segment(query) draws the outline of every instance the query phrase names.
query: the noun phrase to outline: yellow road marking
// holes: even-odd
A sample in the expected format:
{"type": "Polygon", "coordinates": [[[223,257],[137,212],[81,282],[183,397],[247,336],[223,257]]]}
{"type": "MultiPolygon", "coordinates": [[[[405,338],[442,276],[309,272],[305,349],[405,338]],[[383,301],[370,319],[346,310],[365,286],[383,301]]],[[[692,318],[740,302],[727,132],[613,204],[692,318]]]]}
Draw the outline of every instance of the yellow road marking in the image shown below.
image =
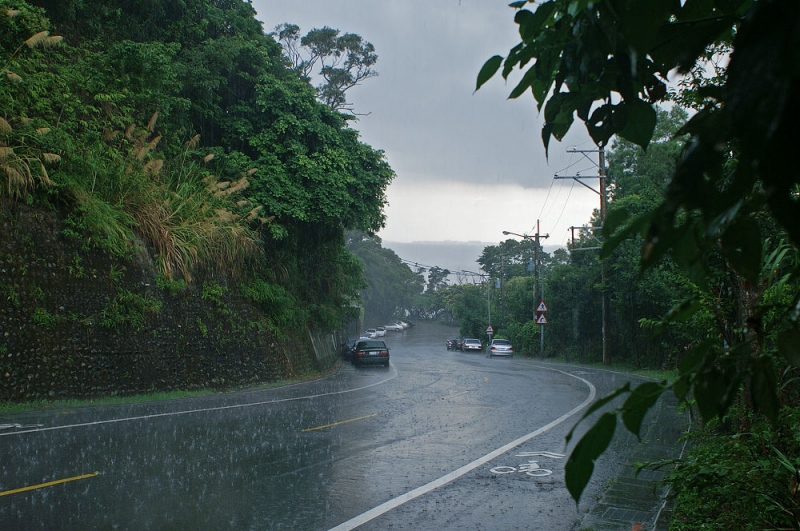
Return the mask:
{"type": "Polygon", "coordinates": [[[29,486],[11,490],[0,492],[0,497],[13,494],[34,490],[55,485],[78,480],[87,479],[99,475],[99,472],[91,473],[73,477],[56,480],[36,485],[29,486]]]}
{"type": "Polygon", "coordinates": [[[469,392],[469,390],[465,390],[465,391],[451,395],[444,397],[442,397],[442,400],[444,400],[459,396],[465,394],[469,392]]]}
{"type": "Polygon", "coordinates": [[[374,413],[369,415],[342,421],[320,426],[304,429],[303,428],[302,432],[307,432],[329,428],[348,423],[366,419],[369,418],[374,417],[378,415],[378,413],[374,413]]]}

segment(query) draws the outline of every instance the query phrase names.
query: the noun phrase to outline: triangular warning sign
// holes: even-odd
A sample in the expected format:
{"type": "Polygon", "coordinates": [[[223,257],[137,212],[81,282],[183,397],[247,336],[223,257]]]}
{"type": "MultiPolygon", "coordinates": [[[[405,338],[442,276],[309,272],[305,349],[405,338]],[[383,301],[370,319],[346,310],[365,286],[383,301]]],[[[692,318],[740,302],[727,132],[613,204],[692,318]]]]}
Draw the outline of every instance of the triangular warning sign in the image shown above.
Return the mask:
{"type": "Polygon", "coordinates": [[[536,312],[547,312],[548,310],[546,305],[544,301],[541,301],[539,305],[536,310],[536,312]]]}
{"type": "Polygon", "coordinates": [[[548,323],[544,314],[540,314],[537,318],[536,320],[536,324],[543,325],[548,323]]]}

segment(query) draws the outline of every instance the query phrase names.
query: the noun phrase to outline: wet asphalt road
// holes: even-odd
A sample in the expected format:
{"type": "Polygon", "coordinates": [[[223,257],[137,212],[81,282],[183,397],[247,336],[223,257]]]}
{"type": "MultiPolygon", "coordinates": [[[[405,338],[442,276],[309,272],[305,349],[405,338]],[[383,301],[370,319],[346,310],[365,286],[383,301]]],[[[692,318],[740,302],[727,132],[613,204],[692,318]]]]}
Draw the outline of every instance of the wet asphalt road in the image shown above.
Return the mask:
{"type": "Polygon", "coordinates": [[[111,407],[92,407],[0,418],[0,454],[4,463],[0,475],[0,529],[129,530],[321,530],[342,529],[379,530],[451,530],[575,529],[606,483],[629,458],[627,451],[635,441],[628,435],[616,437],[610,453],[602,458],[578,507],[564,487],[565,436],[590,401],[622,385],[628,375],[542,363],[529,359],[490,359],[476,353],[448,352],[443,343],[454,330],[437,325],[422,324],[403,332],[390,332],[385,339],[391,350],[391,368],[354,368],[346,363],[321,380],[278,388],[194,399],[111,407]]]}

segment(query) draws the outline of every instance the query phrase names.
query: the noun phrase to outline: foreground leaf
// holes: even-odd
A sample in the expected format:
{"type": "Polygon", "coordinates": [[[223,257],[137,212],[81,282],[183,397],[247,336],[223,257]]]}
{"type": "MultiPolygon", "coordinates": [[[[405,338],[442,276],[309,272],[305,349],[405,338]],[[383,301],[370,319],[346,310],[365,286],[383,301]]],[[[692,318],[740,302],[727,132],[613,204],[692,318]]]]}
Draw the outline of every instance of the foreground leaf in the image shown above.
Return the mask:
{"type": "Polygon", "coordinates": [[[608,447],[615,431],[617,419],[615,413],[604,413],[597,422],[581,439],[576,446],[565,466],[565,480],[568,491],[577,504],[594,470],[594,462],[608,447]]]}

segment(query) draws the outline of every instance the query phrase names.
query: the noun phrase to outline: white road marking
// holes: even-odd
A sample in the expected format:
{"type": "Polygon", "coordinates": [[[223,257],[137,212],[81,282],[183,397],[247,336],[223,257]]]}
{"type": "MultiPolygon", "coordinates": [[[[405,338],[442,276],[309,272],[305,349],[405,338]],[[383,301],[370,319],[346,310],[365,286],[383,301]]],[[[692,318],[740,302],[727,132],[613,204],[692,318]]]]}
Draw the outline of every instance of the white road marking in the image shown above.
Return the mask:
{"type": "Polygon", "coordinates": [[[365,386],[341,391],[296,397],[239,404],[196,409],[120,418],[48,427],[40,427],[9,432],[0,432],[0,437],[6,436],[68,429],[109,424],[160,418],[207,412],[237,409],[264,405],[290,402],[344,394],[374,387],[392,380],[399,374],[396,368],[392,365],[393,374],[389,377],[380,381],[365,386]]]}
{"type": "Polygon", "coordinates": [[[425,485],[419,487],[386,502],[330,529],[329,531],[350,531],[414,499],[424,495],[453,481],[533,438],[546,432],[560,424],[586,407],[594,401],[596,394],[596,389],[588,380],[561,370],[540,367],[547,370],[552,370],[580,380],[589,387],[589,395],[582,403],[560,417],[542,427],[507,444],[425,485]]]}

